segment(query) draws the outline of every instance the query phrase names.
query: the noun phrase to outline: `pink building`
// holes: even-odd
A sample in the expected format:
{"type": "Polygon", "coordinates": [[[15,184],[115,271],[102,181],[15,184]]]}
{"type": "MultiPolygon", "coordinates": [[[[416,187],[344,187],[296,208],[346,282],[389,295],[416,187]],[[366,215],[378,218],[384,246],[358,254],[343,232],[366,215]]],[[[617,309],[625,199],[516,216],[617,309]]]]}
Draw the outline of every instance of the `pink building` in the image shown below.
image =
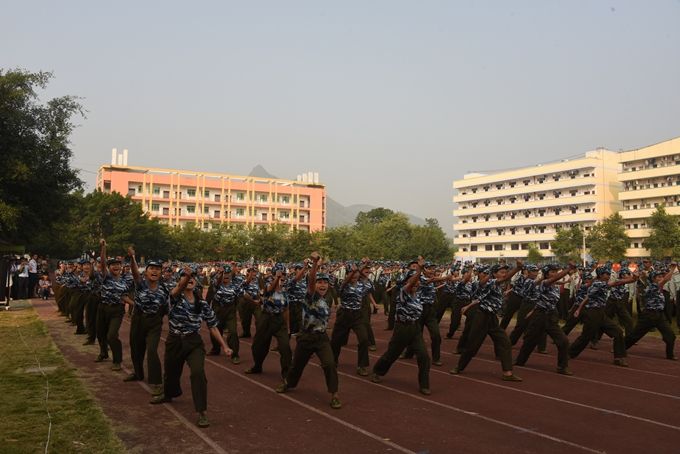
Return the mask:
{"type": "Polygon", "coordinates": [[[173,169],[150,168],[113,164],[100,166],[97,178],[97,188],[105,192],[117,192],[130,197],[142,205],[144,211],[169,226],[181,226],[192,223],[207,231],[220,225],[269,226],[277,224],[287,225],[291,228],[313,232],[326,229],[326,187],[318,183],[318,175],[309,179],[315,182],[263,178],[216,173],[173,169]]]}

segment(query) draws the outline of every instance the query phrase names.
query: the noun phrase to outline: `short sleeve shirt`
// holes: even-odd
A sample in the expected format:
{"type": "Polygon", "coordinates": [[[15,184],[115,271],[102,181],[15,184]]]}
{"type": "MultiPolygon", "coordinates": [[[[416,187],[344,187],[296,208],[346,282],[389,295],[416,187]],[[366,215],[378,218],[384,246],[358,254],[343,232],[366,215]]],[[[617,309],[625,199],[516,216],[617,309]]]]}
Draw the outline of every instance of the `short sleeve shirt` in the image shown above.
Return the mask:
{"type": "Polygon", "coordinates": [[[231,281],[228,285],[219,285],[216,290],[212,301],[220,306],[226,306],[235,304],[240,296],[242,295],[242,286],[231,281]]]}
{"type": "Polygon", "coordinates": [[[266,298],[263,303],[263,311],[272,314],[279,314],[283,313],[288,306],[289,302],[286,293],[277,290],[266,298]]]}
{"type": "Polygon", "coordinates": [[[653,312],[662,311],[665,309],[665,298],[662,290],[657,284],[652,282],[646,287],[645,292],[645,311],[653,312]]]}
{"type": "Polygon", "coordinates": [[[315,293],[313,295],[308,293],[302,305],[303,325],[303,332],[320,333],[326,332],[330,316],[330,310],[326,301],[319,294],[315,293]]]}
{"type": "Polygon", "coordinates": [[[126,275],[116,278],[110,274],[107,274],[101,281],[101,303],[109,305],[123,304],[122,297],[129,292],[135,286],[131,275],[126,275]]]}
{"type": "Polygon", "coordinates": [[[169,324],[169,333],[177,335],[187,335],[197,333],[200,329],[202,323],[204,320],[209,328],[217,327],[217,320],[214,312],[208,303],[203,300],[196,300],[193,304],[189,302],[183,294],[170,300],[170,307],[168,316],[169,324]],[[200,309],[196,312],[194,303],[200,305],[200,309]]]}
{"type": "Polygon", "coordinates": [[[481,310],[495,314],[499,312],[503,304],[503,292],[501,288],[501,284],[494,278],[490,278],[483,287],[480,285],[479,294],[479,306],[481,310]]]}
{"type": "Polygon", "coordinates": [[[541,282],[538,289],[538,297],[536,301],[536,307],[542,309],[546,311],[555,311],[558,303],[560,299],[560,293],[559,286],[553,284],[551,285],[541,282]]]}
{"type": "Polygon", "coordinates": [[[340,296],[341,300],[340,307],[344,309],[351,310],[360,310],[362,301],[362,289],[361,282],[357,282],[356,284],[349,283],[342,287],[340,296]]]}
{"type": "Polygon", "coordinates": [[[157,314],[164,308],[167,307],[170,293],[173,287],[169,287],[165,282],[159,282],[157,287],[154,291],[150,288],[147,280],[143,278],[135,296],[135,308],[143,313],[148,315],[157,314]]]}
{"type": "Polygon", "coordinates": [[[597,280],[593,282],[588,291],[588,301],[585,306],[587,308],[604,308],[606,305],[608,297],[609,297],[610,289],[607,282],[597,280]]]}
{"type": "Polygon", "coordinates": [[[403,288],[401,288],[396,303],[395,319],[400,322],[407,322],[411,323],[419,320],[422,315],[423,309],[423,305],[416,290],[415,295],[407,293],[403,288]]]}

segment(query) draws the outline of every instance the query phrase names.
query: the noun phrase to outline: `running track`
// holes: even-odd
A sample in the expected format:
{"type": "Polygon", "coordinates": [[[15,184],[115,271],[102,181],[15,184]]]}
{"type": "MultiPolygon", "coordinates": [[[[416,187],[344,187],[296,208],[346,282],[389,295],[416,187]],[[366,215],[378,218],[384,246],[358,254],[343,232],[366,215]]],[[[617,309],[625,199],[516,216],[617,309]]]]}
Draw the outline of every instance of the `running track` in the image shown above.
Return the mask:
{"type": "MultiPolygon", "coordinates": [[[[431,397],[418,393],[416,360],[398,360],[380,385],[356,375],[356,341],[353,335],[341,354],[339,367],[342,410],[331,410],[321,369],[315,359],[307,367],[298,388],[280,396],[272,390],[279,382],[278,354],[270,352],[261,375],[249,376],[242,372],[252,364],[249,339],[241,340],[241,365],[234,366],[224,357],[206,357],[211,428],[203,430],[196,429],[187,368],[183,377],[184,396],[171,403],[152,407],[144,383],[122,383],[123,374],[110,372],[110,363],[93,363],[99,347],[82,347],[83,336],[72,336],[73,328],[57,316],[53,301],[32,300],[35,307],[62,352],[78,370],[102,404],[105,412],[114,422],[117,433],[132,451],[216,453],[285,452],[305,450],[309,452],[404,452],[527,453],[630,452],[676,453],[680,448],[680,363],[664,359],[664,345],[659,338],[647,337],[629,351],[630,369],[611,365],[610,341],[605,336],[598,351],[586,349],[578,359],[569,361],[574,377],[555,374],[556,350],[549,342],[549,355],[532,354],[527,366],[514,371],[525,379],[521,384],[500,381],[500,363],[494,360],[492,343],[488,340],[462,376],[451,376],[448,371],[459,358],[452,354],[458,339],[442,341],[444,367],[431,367],[431,397]]],[[[383,330],[386,318],[380,314],[372,319],[379,351],[371,353],[371,366],[386,348],[391,332],[383,330]]],[[[124,368],[130,370],[128,339],[129,324],[127,317],[120,330],[124,346],[124,368]]],[[[442,325],[443,334],[448,326],[446,319],[442,325]]]]}

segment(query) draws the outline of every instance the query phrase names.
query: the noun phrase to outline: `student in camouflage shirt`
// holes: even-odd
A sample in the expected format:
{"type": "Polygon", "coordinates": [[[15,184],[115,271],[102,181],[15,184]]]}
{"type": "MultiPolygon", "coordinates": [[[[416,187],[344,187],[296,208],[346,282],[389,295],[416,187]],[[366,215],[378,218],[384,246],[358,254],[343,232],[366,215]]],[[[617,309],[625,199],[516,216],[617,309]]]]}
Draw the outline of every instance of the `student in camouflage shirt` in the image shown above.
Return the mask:
{"type": "Polygon", "coordinates": [[[296,347],[293,357],[293,364],[283,382],[276,388],[276,392],[282,393],[296,387],[312,354],[316,354],[320,361],[324,373],[327,389],[331,396],[330,406],[334,409],[342,408],[338,395],[338,379],[337,368],[326,330],[327,330],[330,316],[330,309],[325,298],[329,289],[330,279],[328,275],[323,273],[317,273],[320,257],[315,251],[310,257],[312,265],[307,278],[307,292],[302,304],[302,328],[296,340],[296,347]]]}
{"type": "MultiPolygon", "coordinates": [[[[225,329],[228,331],[227,344],[233,352],[231,358],[232,364],[240,364],[239,351],[239,341],[237,331],[237,303],[242,294],[242,284],[234,282],[234,278],[233,271],[230,265],[224,265],[223,270],[217,273],[212,283],[214,291],[212,299],[212,307],[216,315],[218,322],[217,328],[222,336],[225,329]]],[[[214,339],[212,342],[212,348],[208,354],[216,356],[220,354],[220,343],[214,339]]]]}
{"type": "Polygon", "coordinates": [[[583,310],[584,327],[581,335],[571,344],[569,352],[570,358],[576,358],[588,344],[592,340],[596,339],[601,330],[614,340],[614,364],[620,366],[627,367],[625,345],[623,332],[619,326],[606,315],[605,309],[611,287],[621,286],[633,282],[637,279],[637,274],[621,280],[610,281],[611,270],[603,266],[596,269],[596,279],[589,288],[587,296],[575,311],[574,316],[578,318],[583,310]]]}
{"type": "Polygon", "coordinates": [[[568,268],[561,271],[557,265],[547,265],[543,270],[544,277],[538,287],[538,296],[536,305],[527,318],[528,324],[522,346],[515,362],[516,366],[524,366],[529,357],[540,341],[541,337],[547,334],[552,338],[558,348],[558,357],[557,372],[564,375],[573,375],[568,368],[568,350],[569,344],[568,339],[559,325],[558,305],[560,301],[560,289],[556,283],[576,267],[571,263],[568,268]]]}
{"type": "Polygon", "coordinates": [[[451,374],[460,374],[467,366],[471,360],[477,353],[487,335],[492,338],[496,355],[500,357],[503,373],[502,378],[506,381],[521,381],[522,379],[513,374],[510,342],[506,333],[500,326],[497,314],[501,309],[503,302],[503,291],[500,285],[509,281],[516,273],[522,269],[522,261],[517,261],[516,267],[509,271],[507,265],[495,265],[490,269],[484,269],[480,276],[477,292],[473,296],[473,301],[463,309],[463,313],[473,307],[478,306],[478,310],[471,322],[470,334],[466,346],[459,359],[458,366],[451,370],[451,374]]]}
{"type": "Polygon", "coordinates": [[[412,262],[406,276],[397,301],[395,320],[395,327],[386,352],[380,358],[374,366],[371,381],[375,383],[380,383],[391,367],[405,349],[410,347],[416,356],[418,364],[418,379],[420,392],[425,395],[430,395],[429,373],[431,361],[424,344],[422,329],[420,322],[423,311],[421,296],[418,290],[422,283],[421,275],[425,262],[421,257],[417,262],[412,262]]]}
{"type": "Polygon", "coordinates": [[[251,326],[253,317],[256,321],[259,317],[260,311],[259,307],[261,302],[260,287],[257,268],[253,266],[248,268],[246,276],[242,286],[242,295],[240,305],[240,310],[239,314],[241,318],[242,332],[241,338],[251,338],[251,326]]]}
{"type": "Polygon", "coordinates": [[[168,311],[169,296],[173,288],[161,281],[162,262],[148,259],[143,277],[141,276],[135,255],[135,250],[131,247],[127,250],[130,257],[132,275],[137,287],[130,331],[130,346],[134,372],[123,381],[132,381],[143,380],[145,375],[143,366],[145,355],[147,360],[148,382],[152,391],[152,401],[160,399],[163,393],[161,364],[158,349],[161,333],[163,318],[168,311]]]}
{"type": "Polygon", "coordinates": [[[203,322],[209,327],[211,338],[218,342],[228,358],[233,353],[225,343],[217,327],[217,320],[213,311],[208,303],[200,297],[200,293],[196,291],[196,283],[198,278],[194,270],[187,266],[180,274],[180,279],[176,287],[170,292],[168,322],[169,327],[164,359],[164,391],[161,398],[151,400],[153,404],[170,402],[175,398],[183,395],[180,383],[184,362],[189,366],[190,370],[192,396],[195,409],[199,414],[197,425],[201,427],[208,427],[209,423],[206,415],[207,405],[207,379],[205,373],[205,349],[203,341],[200,335],[200,329],[203,322]]]}
{"type": "Polygon", "coordinates": [[[645,289],[645,294],[643,311],[639,314],[637,323],[632,331],[625,338],[625,348],[629,349],[650,331],[654,328],[658,329],[666,346],[666,358],[672,360],[678,360],[674,353],[674,343],[676,337],[670,325],[665,316],[664,311],[666,302],[662,290],[665,284],[670,281],[677,269],[677,263],[672,263],[669,271],[665,274],[660,271],[652,271],[649,275],[649,283],[645,289]]]}
{"type": "Polygon", "coordinates": [[[100,242],[101,249],[100,254],[102,262],[101,273],[101,303],[97,313],[97,334],[101,352],[95,361],[100,362],[108,359],[108,349],[110,345],[113,356],[113,363],[112,370],[121,371],[122,353],[122,344],[119,338],[119,330],[124,316],[125,308],[123,297],[132,289],[134,284],[131,276],[122,276],[122,264],[119,258],[106,259],[106,242],[103,238],[100,242]]]}

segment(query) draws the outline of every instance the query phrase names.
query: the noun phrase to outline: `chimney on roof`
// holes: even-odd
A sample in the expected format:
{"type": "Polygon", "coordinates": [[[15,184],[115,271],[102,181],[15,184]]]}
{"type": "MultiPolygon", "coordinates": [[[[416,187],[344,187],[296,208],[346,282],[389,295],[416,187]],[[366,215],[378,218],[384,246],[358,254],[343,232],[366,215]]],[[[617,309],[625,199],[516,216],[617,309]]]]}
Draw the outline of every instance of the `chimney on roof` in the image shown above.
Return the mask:
{"type": "Polygon", "coordinates": [[[116,165],[117,163],[117,149],[115,148],[112,149],[111,165],[116,165]]]}
{"type": "Polygon", "coordinates": [[[127,166],[128,164],[128,149],[124,149],[123,151],[123,155],[122,160],[123,160],[122,164],[123,166],[127,166]]]}

